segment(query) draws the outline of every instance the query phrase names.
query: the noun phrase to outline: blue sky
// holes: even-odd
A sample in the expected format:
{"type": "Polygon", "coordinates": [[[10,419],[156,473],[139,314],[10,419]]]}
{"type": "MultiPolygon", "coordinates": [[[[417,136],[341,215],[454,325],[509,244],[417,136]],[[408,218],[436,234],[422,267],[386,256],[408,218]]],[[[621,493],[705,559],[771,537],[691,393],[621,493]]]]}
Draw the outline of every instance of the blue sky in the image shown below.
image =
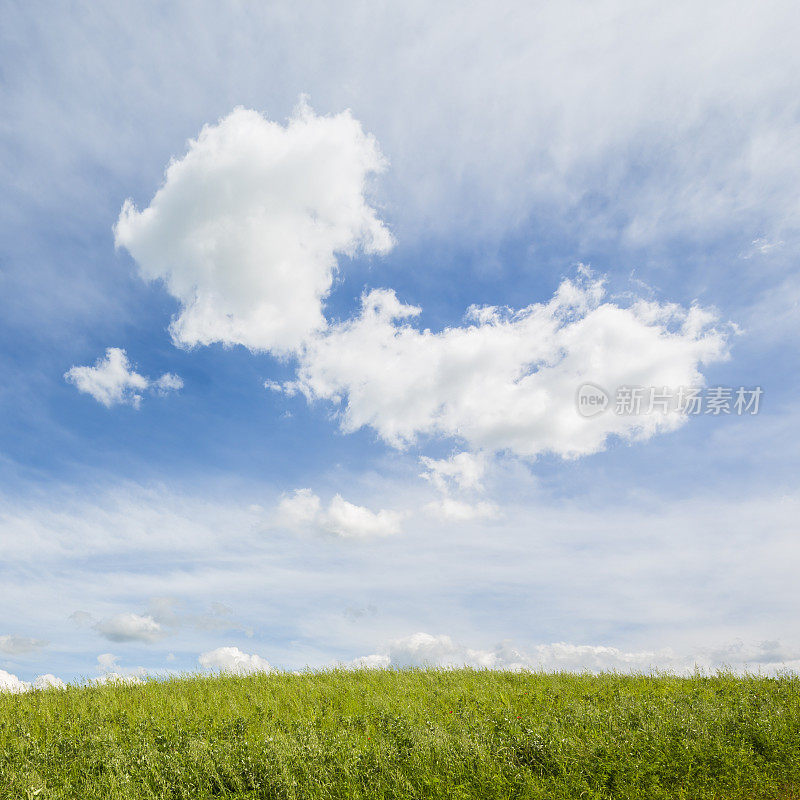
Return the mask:
{"type": "Polygon", "coordinates": [[[47,673],[68,681],[115,672],[321,666],[333,663],[450,663],[577,668],[798,667],[798,464],[798,270],[800,98],[792,3],[645,3],[603,2],[383,6],[201,3],[169,5],[2,3],[0,167],[0,536],[4,588],[0,633],[0,677],[12,688],[47,673]],[[619,382],[764,388],[758,415],[579,418],[573,396],[584,380],[614,391],[619,382]]]}

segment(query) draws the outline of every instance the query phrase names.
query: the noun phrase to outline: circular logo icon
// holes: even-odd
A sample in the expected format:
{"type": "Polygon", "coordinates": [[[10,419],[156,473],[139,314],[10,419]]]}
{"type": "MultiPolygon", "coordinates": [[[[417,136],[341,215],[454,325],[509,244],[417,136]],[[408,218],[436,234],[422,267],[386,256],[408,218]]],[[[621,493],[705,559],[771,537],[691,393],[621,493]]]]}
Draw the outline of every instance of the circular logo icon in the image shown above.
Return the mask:
{"type": "Polygon", "coordinates": [[[592,383],[584,383],[578,389],[576,396],[576,403],[578,412],[581,416],[589,418],[597,415],[606,410],[609,404],[609,397],[606,391],[601,387],[592,383]]]}

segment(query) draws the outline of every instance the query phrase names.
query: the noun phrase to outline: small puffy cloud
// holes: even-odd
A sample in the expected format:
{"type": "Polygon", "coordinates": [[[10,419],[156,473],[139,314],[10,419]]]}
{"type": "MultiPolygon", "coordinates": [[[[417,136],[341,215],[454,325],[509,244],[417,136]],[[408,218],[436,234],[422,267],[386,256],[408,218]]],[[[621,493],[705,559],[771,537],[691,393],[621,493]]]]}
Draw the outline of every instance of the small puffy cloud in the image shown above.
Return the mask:
{"type": "Polygon", "coordinates": [[[59,689],[65,689],[66,685],[64,681],[52,674],[48,673],[37,677],[33,683],[32,689],[36,690],[59,689]]]}
{"type": "Polygon", "coordinates": [[[32,638],[22,637],[14,635],[2,635],[0,638],[0,652],[11,655],[15,655],[29,652],[40,649],[45,646],[46,642],[32,638]]]}
{"type": "MultiPolygon", "coordinates": [[[[616,414],[611,410],[588,419],[576,411],[576,393],[581,385],[590,381],[612,392],[623,386],[698,387],[705,383],[699,367],[726,358],[726,331],[709,311],[641,300],[624,305],[606,300],[603,284],[583,268],[577,280],[564,280],[550,302],[533,304],[518,311],[494,307],[470,308],[465,325],[436,332],[417,329],[409,322],[421,309],[401,303],[392,290],[374,290],[363,296],[360,314],[311,340],[301,355],[297,379],[286,384],[287,391],[300,391],[310,400],[320,398],[341,404],[341,427],[347,432],[370,426],[387,442],[401,448],[426,435],[453,437],[467,443],[471,451],[509,451],[529,458],[548,451],[569,459],[601,451],[611,435],[638,441],[681,426],[688,417],[673,407],[665,413],[616,414]]],[[[474,475],[434,462],[429,471],[433,481],[474,480],[474,475]]]]}
{"type": "Polygon", "coordinates": [[[482,454],[472,454],[468,452],[460,452],[446,459],[438,460],[422,456],[420,460],[426,469],[421,476],[430,482],[440,494],[440,498],[426,505],[425,512],[446,521],[459,522],[497,517],[500,512],[495,504],[482,500],[475,501],[473,496],[484,489],[482,482],[485,471],[485,460],[482,454]],[[455,491],[460,497],[451,496],[455,491]]]}
{"type": "Polygon", "coordinates": [[[202,653],[198,659],[199,665],[205,669],[236,674],[247,674],[271,671],[272,667],[267,661],[258,655],[245,653],[236,647],[229,646],[202,653]]]}
{"type": "Polygon", "coordinates": [[[104,653],[97,656],[97,666],[99,671],[104,673],[109,672],[115,669],[119,661],[120,658],[111,653],[104,653]]]}
{"type": "Polygon", "coordinates": [[[467,452],[460,452],[446,459],[438,460],[422,456],[420,460],[426,469],[421,476],[430,481],[439,491],[445,492],[454,486],[459,489],[468,490],[482,490],[482,480],[485,470],[484,458],[480,455],[467,452]]]}
{"type": "Polygon", "coordinates": [[[196,139],[189,142],[187,155],[169,163],[163,184],[147,207],[139,212],[130,200],[125,202],[115,228],[116,244],[129,250],[146,280],[161,280],[181,307],[170,328],[175,344],[186,347],[216,343],[241,344],[255,351],[292,352],[311,335],[326,326],[321,304],[330,290],[339,255],[386,252],[392,245],[392,237],[364,196],[368,178],[386,167],[375,141],[347,111],[333,116],[317,116],[303,101],[285,126],[268,120],[256,111],[238,108],[215,124],[205,126],[196,139]]]}
{"type": "Polygon", "coordinates": [[[0,669],[0,692],[13,693],[21,693],[30,690],[31,684],[21,680],[16,676],[4,670],[0,669]]]}
{"type": "Polygon", "coordinates": [[[165,373],[151,384],[151,388],[161,395],[165,395],[172,391],[177,391],[183,388],[184,384],[183,380],[177,375],[173,373],[165,373]]]}
{"type": "Polygon", "coordinates": [[[411,666],[438,665],[444,663],[451,663],[454,658],[459,658],[462,654],[460,650],[449,636],[445,635],[434,636],[423,632],[419,632],[406,637],[394,640],[389,645],[388,659],[390,664],[397,666],[411,666]]]}
{"type": "Polygon", "coordinates": [[[94,627],[100,634],[111,641],[118,642],[136,641],[151,643],[159,640],[166,635],[162,626],[152,616],[133,613],[121,613],[98,622],[94,627]]]}
{"type": "Polygon", "coordinates": [[[142,677],[134,674],[122,674],[114,672],[106,672],[88,682],[91,684],[101,685],[112,684],[120,684],[135,685],[143,683],[142,677]]]}
{"type": "Polygon", "coordinates": [[[389,667],[391,664],[389,656],[384,654],[373,654],[357,658],[350,662],[353,667],[364,669],[380,669],[389,667]]]}
{"type": "Polygon", "coordinates": [[[80,392],[89,394],[100,403],[108,407],[118,404],[128,404],[138,407],[142,399],[141,393],[149,387],[149,380],[133,370],[123,349],[112,347],[107,349],[105,357],[97,360],[94,366],[74,366],[64,374],[65,379],[76,386],[80,392]]]}
{"type": "Polygon", "coordinates": [[[321,504],[320,498],[309,488],[295,490],[292,494],[281,499],[278,508],[278,514],[280,519],[292,527],[313,523],[320,516],[321,504]]]}
{"type": "Polygon", "coordinates": [[[136,409],[141,405],[143,391],[151,390],[161,395],[183,388],[183,382],[180,377],[171,373],[166,373],[154,381],[136,372],[130,363],[124,349],[112,347],[106,350],[105,357],[97,360],[94,366],[74,366],[64,374],[65,381],[74,384],[79,391],[90,395],[104,406],[109,407],[120,404],[133,405],[136,409]]]}
{"type": "Polygon", "coordinates": [[[0,693],[21,693],[33,690],[43,690],[51,688],[56,688],[61,689],[66,688],[66,684],[59,678],[51,674],[46,674],[38,676],[33,683],[21,680],[16,676],[4,670],[0,669],[0,693]]]}
{"type": "Polygon", "coordinates": [[[324,522],[326,529],[335,535],[344,538],[367,538],[388,536],[400,533],[401,514],[397,512],[382,510],[374,512],[364,507],[350,503],[337,494],[330,502],[324,522]]]}
{"type": "Polygon", "coordinates": [[[398,667],[447,666],[457,667],[468,666],[475,668],[512,668],[516,666],[515,659],[509,659],[497,651],[470,649],[457,644],[449,635],[432,635],[421,631],[409,636],[393,640],[389,644],[386,654],[389,665],[398,667]]]}
{"type": "Polygon", "coordinates": [[[119,658],[111,653],[104,653],[97,656],[97,669],[101,674],[96,678],[90,680],[89,683],[102,685],[107,684],[121,683],[126,684],[142,684],[142,678],[147,675],[147,671],[144,667],[122,668],[119,665],[119,658]]]}
{"type": "Polygon", "coordinates": [[[327,508],[323,508],[319,497],[309,489],[300,489],[282,499],[278,507],[278,519],[289,527],[297,529],[310,529],[342,538],[363,539],[385,537],[400,533],[402,517],[400,512],[381,510],[374,512],[367,508],[348,502],[338,494],[333,497],[327,508]]]}

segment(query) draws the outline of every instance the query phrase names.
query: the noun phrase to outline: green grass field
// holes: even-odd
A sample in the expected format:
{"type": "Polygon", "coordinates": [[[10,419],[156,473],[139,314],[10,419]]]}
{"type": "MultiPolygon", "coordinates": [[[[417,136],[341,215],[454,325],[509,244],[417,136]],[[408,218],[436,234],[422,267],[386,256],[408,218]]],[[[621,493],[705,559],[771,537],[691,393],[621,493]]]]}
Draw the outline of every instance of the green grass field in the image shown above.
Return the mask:
{"type": "Polygon", "coordinates": [[[316,673],[186,678],[135,685],[114,685],[0,696],[0,798],[10,798],[240,798],[479,798],[483,800],[517,798],[647,798],[770,798],[777,800],[800,798],[800,678],[788,676],[775,679],[726,675],[686,678],[613,675],[527,674],[464,670],[334,671],[316,673]]]}

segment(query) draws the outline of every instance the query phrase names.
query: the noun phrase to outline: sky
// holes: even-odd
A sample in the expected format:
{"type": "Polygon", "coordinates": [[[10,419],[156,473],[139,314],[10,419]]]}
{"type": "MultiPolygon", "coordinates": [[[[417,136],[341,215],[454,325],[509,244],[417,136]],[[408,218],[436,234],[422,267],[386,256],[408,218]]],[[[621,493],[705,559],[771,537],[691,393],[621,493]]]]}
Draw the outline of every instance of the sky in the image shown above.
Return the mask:
{"type": "Polygon", "coordinates": [[[203,671],[423,665],[572,670],[732,669],[768,672],[800,668],[799,392],[800,76],[796,5],[790,2],[676,2],[338,3],[0,2],[0,571],[0,686],[12,691],[76,681],[203,671]]]}

